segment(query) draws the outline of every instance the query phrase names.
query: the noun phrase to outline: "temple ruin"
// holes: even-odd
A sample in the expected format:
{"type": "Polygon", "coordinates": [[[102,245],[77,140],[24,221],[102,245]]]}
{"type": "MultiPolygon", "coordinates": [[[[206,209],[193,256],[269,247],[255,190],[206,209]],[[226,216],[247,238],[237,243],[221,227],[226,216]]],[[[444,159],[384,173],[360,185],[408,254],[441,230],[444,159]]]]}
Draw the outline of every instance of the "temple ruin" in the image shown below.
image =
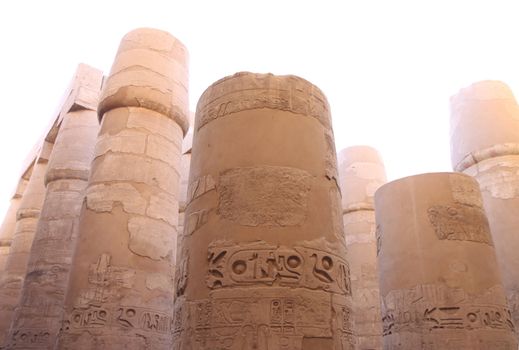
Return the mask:
{"type": "Polygon", "coordinates": [[[324,93],[312,83],[298,76],[239,72],[216,81],[200,96],[195,113],[189,111],[188,49],[178,39],[163,31],[141,27],[123,37],[109,74],[80,63],[57,112],[25,161],[0,230],[0,349],[241,350],[514,350],[518,349],[519,295],[519,164],[519,106],[507,85],[493,80],[474,83],[451,98],[451,153],[453,172],[420,174],[387,183],[384,164],[378,151],[368,146],[353,146],[336,153],[331,111],[324,93]]]}

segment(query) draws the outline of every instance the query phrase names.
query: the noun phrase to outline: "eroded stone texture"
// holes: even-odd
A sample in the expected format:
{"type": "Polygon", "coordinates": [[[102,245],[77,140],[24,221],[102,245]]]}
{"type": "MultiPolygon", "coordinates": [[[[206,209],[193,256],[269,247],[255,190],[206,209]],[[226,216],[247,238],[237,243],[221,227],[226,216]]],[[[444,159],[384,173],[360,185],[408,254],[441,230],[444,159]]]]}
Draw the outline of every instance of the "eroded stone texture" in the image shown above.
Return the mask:
{"type": "Polygon", "coordinates": [[[494,248],[488,241],[474,240],[470,234],[460,235],[460,228],[469,233],[475,227],[489,235],[488,228],[480,198],[470,202],[467,198],[474,198],[478,190],[477,181],[462,173],[431,173],[404,178],[384,185],[376,192],[375,199],[379,246],[378,264],[382,305],[383,337],[384,349],[468,349],[517,349],[512,313],[508,307],[494,248]],[[431,217],[430,210],[437,207],[456,208],[456,215],[431,217]],[[443,223],[454,230],[447,229],[444,235],[438,236],[438,226],[443,223]],[[467,196],[463,196],[462,185],[466,190],[467,196]]]}
{"type": "Polygon", "coordinates": [[[71,260],[76,241],[80,210],[84,199],[97,133],[99,128],[96,110],[96,100],[100,90],[103,76],[101,72],[85,65],[79,65],[68,96],[74,96],[78,101],[66,101],[60,114],[60,125],[48,166],[45,179],[46,193],[43,207],[31,250],[27,273],[22,291],[21,301],[15,313],[7,344],[7,349],[53,349],[61,323],[64,298],[67,286],[71,260]],[[86,97],[94,99],[85,103],[86,97]]]}
{"type": "Polygon", "coordinates": [[[7,260],[16,226],[16,215],[21,203],[21,199],[25,190],[27,183],[27,179],[22,177],[20,179],[15,192],[11,198],[10,205],[5,215],[4,219],[0,228],[0,276],[5,267],[5,265],[7,260]]]}
{"type": "Polygon", "coordinates": [[[378,282],[375,215],[373,198],[376,190],[386,182],[385,170],[380,156],[376,150],[367,146],[354,146],[342,150],[339,154],[339,174],[341,186],[344,229],[351,272],[352,292],[354,309],[353,316],[358,350],[382,349],[382,330],[378,282]]]}
{"type": "Polygon", "coordinates": [[[182,137],[188,126],[187,105],[187,60],[184,46],[168,33],[152,29],[137,29],[124,37],[101,95],[98,112],[102,122],[95,149],[88,186],[79,224],[79,238],[73,261],[69,286],[66,297],[63,327],[58,340],[58,349],[170,349],[172,345],[173,287],[178,211],[179,171],[182,137]]]}
{"type": "Polygon", "coordinates": [[[182,145],[182,154],[180,168],[180,177],[179,200],[178,232],[183,232],[186,205],[188,200],[188,195],[189,173],[191,160],[191,156],[193,137],[194,122],[195,114],[192,112],[190,112],[190,127],[187,134],[184,138],[182,145]]]}
{"type": "Polygon", "coordinates": [[[0,346],[6,343],[10,326],[13,319],[15,309],[20,300],[23,283],[26,275],[30,252],[44,200],[45,194],[45,189],[44,178],[48,161],[48,157],[52,149],[52,144],[44,141],[32,167],[31,175],[20,204],[17,214],[17,219],[11,247],[8,255],[4,272],[0,275],[0,346]]]}
{"type": "MultiPolygon", "coordinates": [[[[518,213],[519,209],[519,107],[509,87],[498,81],[482,81],[467,87],[451,98],[451,155],[453,168],[476,178],[480,186],[485,210],[487,214],[508,300],[516,325],[519,324],[519,253],[519,217],[518,213]]],[[[470,233],[477,239],[486,239],[475,231],[470,233]]]]}
{"type": "Polygon", "coordinates": [[[298,77],[266,74],[238,73],[215,83],[205,91],[198,103],[190,172],[185,223],[177,262],[175,316],[173,329],[175,336],[174,349],[286,349],[299,350],[322,349],[353,349],[351,309],[351,286],[340,212],[340,196],[335,175],[337,171],[328,103],[318,88],[298,77]]]}

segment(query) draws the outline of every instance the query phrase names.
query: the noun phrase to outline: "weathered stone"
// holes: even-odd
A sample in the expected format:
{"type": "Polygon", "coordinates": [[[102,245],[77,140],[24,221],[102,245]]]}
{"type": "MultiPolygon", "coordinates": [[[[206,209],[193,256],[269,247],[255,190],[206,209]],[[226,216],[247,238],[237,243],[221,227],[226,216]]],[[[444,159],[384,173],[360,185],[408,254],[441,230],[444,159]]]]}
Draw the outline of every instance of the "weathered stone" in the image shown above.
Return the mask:
{"type": "Polygon", "coordinates": [[[22,291],[21,301],[16,311],[9,335],[7,345],[8,349],[25,349],[30,348],[53,349],[61,325],[64,296],[66,291],[72,257],[77,238],[77,229],[91,162],[94,155],[94,147],[99,125],[95,109],[97,97],[101,88],[102,74],[99,70],[81,64],[75,76],[70,95],[81,99],[76,103],[69,100],[63,107],[60,125],[49,160],[45,180],[47,186],[44,203],[32,245],[27,272],[22,291]],[[78,89],[89,90],[89,103],[84,103],[85,95],[78,89]]]}
{"type": "Polygon", "coordinates": [[[104,85],[103,96],[99,105],[99,116],[101,117],[108,111],[122,107],[141,107],[148,110],[153,110],[174,120],[176,124],[180,126],[185,134],[188,129],[188,83],[187,50],[181,42],[166,32],[146,28],[142,28],[128,33],[122,40],[109,76],[104,85]],[[158,45],[161,49],[155,49],[158,45]]]}
{"type": "Polygon", "coordinates": [[[478,206],[482,199],[460,204],[461,182],[472,198],[478,189],[478,182],[466,175],[459,173],[432,173],[413,176],[391,182],[383,186],[376,192],[375,199],[379,249],[378,266],[380,277],[380,293],[382,300],[383,339],[385,349],[503,349],[517,349],[513,319],[507,303],[494,248],[486,241],[474,240],[470,234],[462,235],[457,233],[461,228],[468,232],[479,224],[478,230],[489,232],[483,209],[478,206]],[[438,216],[431,221],[430,209],[438,207],[464,207],[472,210],[457,210],[454,216],[438,216]],[[443,221],[448,226],[456,226],[455,239],[444,239],[437,234],[438,227],[443,221]]]}
{"type": "Polygon", "coordinates": [[[376,190],[386,182],[385,170],[380,156],[376,150],[367,146],[354,146],[342,150],[339,154],[339,174],[342,192],[342,201],[344,228],[351,274],[354,324],[358,350],[382,349],[382,327],[380,310],[379,289],[378,281],[375,215],[373,197],[376,190]]]}
{"type": "MultiPolygon", "coordinates": [[[[519,253],[519,235],[519,217],[516,213],[519,209],[519,107],[510,89],[503,83],[496,81],[482,81],[467,87],[451,98],[451,155],[453,168],[476,178],[479,183],[483,200],[483,204],[489,223],[505,288],[515,324],[519,325],[519,253]]],[[[484,237],[476,230],[472,230],[468,233],[478,239],[488,240],[490,237],[484,237]]]]}
{"type": "Polygon", "coordinates": [[[16,307],[20,301],[23,283],[26,275],[30,252],[38,221],[43,204],[45,192],[44,178],[48,159],[43,157],[50,153],[46,150],[52,146],[47,145],[42,147],[38,157],[33,166],[32,173],[21,201],[20,206],[17,212],[17,220],[15,229],[9,254],[6,260],[5,270],[0,276],[0,315],[0,345],[6,343],[10,327],[16,307]],[[45,148],[45,152],[41,151],[45,148]]]}
{"type": "Polygon", "coordinates": [[[340,196],[335,178],[327,175],[336,172],[336,155],[332,153],[326,135],[331,136],[329,108],[324,95],[313,84],[294,76],[276,76],[269,74],[238,73],[215,83],[206,90],[198,102],[185,216],[185,225],[177,261],[174,333],[175,337],[174,349],[288,349],[299,350],[322,349],[353,349],[351,310],[351,288],[340,211],[340,196]]]}
{"type": "Polygon", "coordinates": [[[17,212],[20,206],[23,193],[27,184],[27,180],[22,177],[19,181],[17,188],[12,198],[11,197],[10,205],[5,215],[4,219],[0,228],[0,276],[5,268],[5,265],[7,260],[16,226],[16,222],[17,212]]]}
{"type": "Polygon", "coordinates": [[[187,66],[185,49],[179,41],[167,33],[150,29],[138,29],[126,35],[123,39],[101,96],[98,114],[102,122],[96,146],[96,157],[92,162],[86,202],[81,214],[78,243],[73,261],[70,280],[65,302],[64,325],[58,339],[57,349],[170,349],[172,345],[172,332],[174,264],[176,246],[180,152],[183,130],[187,130],[187,66]]]}

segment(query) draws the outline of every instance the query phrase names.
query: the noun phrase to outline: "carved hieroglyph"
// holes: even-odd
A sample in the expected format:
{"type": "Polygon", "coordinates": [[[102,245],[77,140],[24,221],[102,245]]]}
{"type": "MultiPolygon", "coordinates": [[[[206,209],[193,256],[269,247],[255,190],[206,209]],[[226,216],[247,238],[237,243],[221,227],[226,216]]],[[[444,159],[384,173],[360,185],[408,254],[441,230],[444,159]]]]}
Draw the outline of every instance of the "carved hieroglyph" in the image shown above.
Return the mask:
{"type": "Polygon", "coordinates": [[[45,179],[46,193],[43,207],[31,250],[27,273],[22,291],[21,301],[15,313],[7,344],[7,349],[53,349],[61,323],[64,298],[67,286],[71,260],[76,241],[80,212],[84,197],[97,134],[99,127],[96,110],[98,97],[103,77],[102,72],[85,65],[80,65],[77,70],[59,118],[59,129],[48,165],[45,179]]]}
{"type": "Polygon", "coordinates": [[[482,81],[467,87],[451,98],[451,155],[453,168],[475,177],[480,185],[485,210],[487,214],[508,300],[516,325],[519,324],[519,207],[519,107],[509,87],[499,81],[482,81]]]}
{"type": "Polygon", "coordinates": [[[10,205],[5,215],[4,219],[0,228],[0,276],[5,268],[5,265],[7,260],[16,226],[16,215],[21,203],[21,200],[27,184],[27,179],[22,176],[19,181],[15,192],[12,197],[10,201],[10,205]]]}
{"type": "Polygon", "coordinates": [[[382,346],[382,326],[381,321],[376,251],[375,216],[373,197],[376,190],[386,182],[385,170],[380,156],[376,150],[368,146],[354,146],[339,151],[339,174],[342,192],[343,222],[351,273],[354,327],[357,341],[357,350],[380,350],[382,346]]]}
{"type": "Polygon", "coordinates": [[[79,237],[65,303],[65,315],[58,343],[58,349],[172,349],[173,285],[178,213],[179,170],[182,138],[188,127],[187,102],[187,53],[185,47],[168,33],[152,29],[137,29],[126,35],[121,43],[110,74],[102,91],[98,110],[102,123],[96,143],[90,178],[79,224],[79,237]]]}
{"type": "Polygon", "coordinates": [[[494,248],[488,238],[490,234],[487,221],[478,192],[478,182],[471,177],[460,173],[431,173],[404,178],[384,185],[376,192],[375,201],[379,241],[378,263],[382,304],[383,337],[384,349],[450,349],[455,350],[517,349],[512,316],[508,307],[494,248]]]}
{"type": "Polygon", "coordinates": [[[296,76],[275,76],[271,74],[238,73],[214,83],[201,96],[197,109],[185,219],[177,263],[174,332],[176,350],[199,349],[259,350],[274,349],[300,350],[321,349],[353,349],[350,276],[342,225],[335,153],[328,103],[321,91],[310,83],[296,76]]]}
{"type": "Polygon", "coordinates": [[[5,344],[9,330],[14,314],[15,308],[19,303],[23,284],[26,274],[30,251],[37,226],[45,195],[45,191],[44,178],[49,156],[52,150],[52,144],[44,140],[32,168],[31,175],[20,204],[17,214],[17,219],[11,247],[6,263],[5,269],[0,275],[0,345],[5,344]]]}

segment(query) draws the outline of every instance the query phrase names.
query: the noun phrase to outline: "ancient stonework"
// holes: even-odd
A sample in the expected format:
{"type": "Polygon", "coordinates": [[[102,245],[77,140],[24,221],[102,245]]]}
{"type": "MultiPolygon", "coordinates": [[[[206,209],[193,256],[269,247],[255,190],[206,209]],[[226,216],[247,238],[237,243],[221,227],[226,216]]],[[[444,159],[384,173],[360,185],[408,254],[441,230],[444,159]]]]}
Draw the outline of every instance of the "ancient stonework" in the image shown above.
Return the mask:
{"type": "Polygon", "coordinates": [[[336,155],[330,149],[328,137],[333,143],[328,103],[318,88],[298,77],[266,74],[239,73],[216,82],[207,89],[199,100],[196,116],[184,229],[179,246],[176,277],[176,295],[173,330],[175,339],[174,349],[208,349],[286,349],[299,350],[322,349],[354,349],[350,275],[340,213],[340,196],[336,179],[336,155]]]}
{"type": "Polygon", "coordinates": [[[490,235],[486,219],[480,207],[481,199],[476,197],[478,182],[466,175],[459,173],[432,173],[408,177],[391,182],[381,187],[375,194],[376,222],[379,227],[380,247],[378,258],[382,312],[384,349],[468,349],[517,349],[517,343],[512,315],[507,303],[494,248],[487,239],[479,239],[490,235]],[[456,208],[456,215],[436,216],[431,220],[430,208],[456,208]],[[465,187],[467,196],[462,195],[463,191],[461,185],[465,187]],[[446,227],[440,230],[446,234],[438,234],[439,227],[446,227]],[[475,198],[472,203],[467,198],[475,198]],[[446,225],[438,223],[444,220],[446,225]],[[460,204],[461,197],[464,203],[460,204]]]}
{"type": "Polygon", "coordinates": [[[368,146],[354,146],[342,150],[339,154],[339,174],[342,191],[342,201],[344,228],[351,274],[353,305],[353,318],[358,350],[382,349],[382,330],[380,308],[377,263],[375,212],[373,198],[375,191],[386,182],[385,170],[380,156],[376,150],[368,146]]]}
{"type": "Polygon", "coordinates": [[[7,342],[7,349],[53,349],[61,323],[64,298],[67,287],[71,260],[76,241],[79,216],[84,197],[98,129],[98,120],[95,108],[103,77],[101,72],[85,65],[80,65],[73,80],[66,100],[58,118],[58,132],[45,176],[46,193],[42,211],[31,249],[27,273],[22,290],[21,302],[16,310],[7,342]]]}
{"type": "Polygon", "coordinates": [[[98,113],[102,122],[95,148],[88,187],[79,225],[79,237],[66,298],[63,325],[58,341],[57,349],[170,349],[172,345],[172,329],[175,259],[178,212],[179,171],[182,139],[188,128],[187,101],[187,53],[184,46],[168,33],[152,29],[137,29],[127,34],[122,40],[110,74],[103,87],[98,113]]]}
{"type": "Polygon", "coordinates": [[[483,206],[488,218],[505,288],[515,324],[519,324],[519,243],[519,217],[516,213],[519,209],[519,107],[509,87],[498,81],[482,81],[463,89],[456,95],[451,98],[451,156],[453,169],[461,171],[476,178],[479,183],[483,199],[483,206]]]}
{"type": "Polygon", "coordinates": [[[23,196],[16,216],[17,220],[9,254],[6,261],[5,269],[0,276],[0,326],[0,346],[5,345],[8,340],[8,334],[14,315],[14,311],[20,300],[23,285],[26,274],[31,248],[36,230],[45,195],[45,189],[44,178],[49,157],[52,151],[52,143],[47,141],[43,141],[32,166],[31,175],[23,196]]]}
{"type": "Polygon", "coordinates": [[[20,206],[23,194],[27,185],[27,180],[30,174],[24,174],[20,179],[13,195],[10,201],[10,204],[1,226],[0,227],[0,276],[5,268],[5,266],[10,250],[14,233],[15,232],[17,217],[16,219],[17,212],[20,206]]]}

